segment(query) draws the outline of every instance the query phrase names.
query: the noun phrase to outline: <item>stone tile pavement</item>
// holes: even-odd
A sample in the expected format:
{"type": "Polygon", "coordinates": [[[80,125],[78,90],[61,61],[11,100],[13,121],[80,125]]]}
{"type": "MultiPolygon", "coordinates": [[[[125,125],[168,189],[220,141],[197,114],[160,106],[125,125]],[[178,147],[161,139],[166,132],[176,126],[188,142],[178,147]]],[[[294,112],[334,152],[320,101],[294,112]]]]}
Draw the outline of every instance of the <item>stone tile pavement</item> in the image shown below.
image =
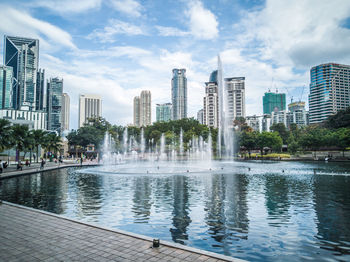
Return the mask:
{"type": "Polygon", "coordinates": [[[101,262],[106,261],[169,261],[173,262],[188,261],[204,261],[208,262],[225,261],[243,261],[237,259],[163,241],[162,240],[160,248],[151,248],[152,244],[151,239],[147,237],[117,230],[113,230],[65,218],[61,216],[43,211],[36,210],[2,201],[0,205],[0,261],[97,261],[101,262]]]}

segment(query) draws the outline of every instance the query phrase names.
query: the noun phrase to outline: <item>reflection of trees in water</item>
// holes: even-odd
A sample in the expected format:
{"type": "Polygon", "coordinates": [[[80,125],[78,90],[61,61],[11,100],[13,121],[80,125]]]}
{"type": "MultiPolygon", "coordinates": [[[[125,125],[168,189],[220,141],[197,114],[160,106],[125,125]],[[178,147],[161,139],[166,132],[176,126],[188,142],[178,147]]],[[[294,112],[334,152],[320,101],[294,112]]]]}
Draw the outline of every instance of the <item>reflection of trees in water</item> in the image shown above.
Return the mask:
{"type": "Polygon", "coordinates": [[[226,223],[230,230],[238,231],[238,234],[232,233],[235,237],[242,238],[246,239],[249,225],[247,200],[247,189],[249,182],[245,175],[226,175],[226,199],[227,203],[226,214],[227,219],[226,223]],[[243,235],[239,233],[244,233],[243,235]]]}
{"type": "Polygon", "coordinates": [[[230,174],[232,175],[212,175],[211,188],[208,188],[210,194],[207,196],[206,209],[207,213],[205,218],[206,222],[209,227],[209,232],[216,241],[226,250],[225,254],[229,254],[230,245],[231,245],[230,241],[236,239],[246,239],[248,230],[249,222],[247,215],[248,211],[247,200],[247,187],[249,182],[245,176],[230,174]]]}
{"type": "Polygon", "coordinates": [[[31,175],[19,177],[2,181],[1,189],[1,198],[8,201],[27,206],[59,214],[63,212],[64,210],[62,203],[66,197],[66,191],[64,186],[67,178],[67,172],[64,170],[56,170],[54,171],[50,171],[43,173],[39,173],[31,175]]]}
{"type": "Polygon", "coordinates": [[[289,188],[288,182],[286,177],[280,176],[268,175],[265,179],[265,193],[266,203],[265,203],[267,210],[268,214],[269,224],[274,225],[278,225],[286,222],[290,220],[290,215],[288,211],[290,206],[290,202],[288,198],[289,188]]]}
{"type": "Polygon", "coordinates": [[[100,210],[101,206],[102,198],[102,178],[103,176],[91,174],[74,174],[71,179],[70,184],[72,184],[71,189],[73,191],[76,193],[76,201],[77,209],[76,211],[79,216],[96,215],[98,210],[100,210]]]}
{"type": "Polygon", "coordinates": [[[151,198],[151,194],[152,192],[150,182],[151,184],[151,179],[148,177],[136,177],[134,185],[134,190],[133,203],[132,212],[134,213],[135,223],[143,223],[147,222],[148,219],[149,221],[151,207],[152,205],[151,198]]]}
{"type": "Polygon", "coordinates": [[[318,220],[317,224],[318,234],[318,238],[321,238],[321,244],[324,248],[339,252],[343,254],[350,254],[350,197],[350,181],[349,177],[343,176],[314,176],[314,204],[318,220]],[[323,241],[331,241],[334,243],[325,242],[323,241]],[[343,241],[342,245],[339,241],[343,241]],[[340,246],[346,247],[344,249],[340,246]]]}
{"type": "Polygon", "coordinates": [[[184,240],[188,240],[187,227],[191,224],[191,220],[189,216],[189,194],[188,177],[184,176],[175,175],[173,178],[173,198],[174,202],[173,207],[173,226],[170,230],[172,237],[173,241],[179,243],[184,244],[184,240]]]}

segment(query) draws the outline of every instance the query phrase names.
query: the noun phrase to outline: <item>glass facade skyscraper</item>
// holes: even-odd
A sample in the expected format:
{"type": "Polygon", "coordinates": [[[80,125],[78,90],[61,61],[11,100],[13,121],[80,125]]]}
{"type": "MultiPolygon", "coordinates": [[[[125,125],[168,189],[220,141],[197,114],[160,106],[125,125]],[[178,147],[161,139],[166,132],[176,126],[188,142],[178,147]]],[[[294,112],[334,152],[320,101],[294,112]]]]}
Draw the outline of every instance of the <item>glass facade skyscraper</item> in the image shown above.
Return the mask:
{"type": "Polygon", "coordinates": [[[63,79],[53,78],[49,79],[51,80],[47,84],[47,126],[48,130],[56,131],[60,134],[62,130],[62,103],[63,83],[63,79]]]}
{"type": "Polygon", "coordinates": [[[37,73],[36,92],[36,98],[35,102],[36,104],[35,109],[38,110],[43,110],[44,108],[44,96],[45,78],[45,70],[39,69],[39,70],[37,73]]]}
{"type": "Polygon", "coordinates": [[[286,109],[286,94],[282,93],[276,93],[268,92],[264,94],[263,99],[263,114],[270,114],[274,111],[276,112],[281,111],[285,111],[286,109]]]}
{"type": "Polygon", "coordinates": [[[170,103],[166,103],[162,104],[157,104],[156,107],[156,121],[159,122],[166,122],[171,120],[172,116],[172,104],[170,103]]]}
{"type": "Polygon", "coordinates": [[[19,37],[5,36],[4,47],[4,62],[5,66],[11,66],[13,69],[13,99],[12,103],[14,108],[17,109],[25,108],[31,110],[35,110],[36,104],[36,89],[39,51],[39,40],[19,37]]]}
{"type": "Polygon", "coordinates": [[[319,123],[327,119],[331,115],[335,114],[340,110],[344,109],[350,106],[350,65],[346,65],[331,63],[323,64],[311,68],[310,73],[310,83],[309,106],[309,120],[310,124],[319,123]]]}
{"type": "Polygon", "coordinates": [[[211,73],[211,74],[209,78],[209,82],[205,82],[205,95],[206,95],[203,99],[203,118],[202,123],[210,127],[218,128],[219,126],[219,103],[218,90],[217,75],[218,71],[216,70],[211,73]]]}
{"type": "Polygon", "coordinates": [[[12,67],[4,66],[0,66],[0,109],[8,109],[12,108],[12,94],[13,90],[12,87],[13,75],[13,71],[12,67]]]}
{"type": "Polygon", "coordinates": [[[173,75],[171,84],[172,86],[172,97],[173,115],[172,120],[176,120],[188,117],[187,116],[187,86],[186,69],[173,69],[173,75]]]}

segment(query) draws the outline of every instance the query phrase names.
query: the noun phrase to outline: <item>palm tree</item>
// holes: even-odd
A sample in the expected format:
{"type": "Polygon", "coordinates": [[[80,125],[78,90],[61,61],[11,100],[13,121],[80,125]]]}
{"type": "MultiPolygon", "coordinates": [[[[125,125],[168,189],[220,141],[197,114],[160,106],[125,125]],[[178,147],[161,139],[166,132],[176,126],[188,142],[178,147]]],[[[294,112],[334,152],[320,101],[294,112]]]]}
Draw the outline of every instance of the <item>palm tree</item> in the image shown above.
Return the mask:
{"type": "Polygon", "coordinates": [[[12,144],[12,133],[11,122],[5,119],[0,119],[0,152],[1,152],[7,149],[11,148],[12,144]]]}
{"type": "Polygon", "coordinates": [[[16,148],[16,152],[18,152],[18,154],[23,151],[28,144],[28,141],[29,129],[27,125],[23,125],[15,124],[12,127],[13,133],[12,131],[13,143],[13,144],[16,148]]]}
{"type": "Polygon", "coordinates": [[[32,130],[31,133],[34,139],[34,146],[36,149],[36,162],[40,161],[39,160],[39,147],[40,145],[43,146],[46,140],[46,137],[48,133],[47,131],[39,129],[40,130],[32,130]]]}
{"type": "Polygon", "coordinates": [[[55,155],[56,154],[58,150],[59,151],[62,146],[61,141],[61,137],[59,136],[55,133],[47,133],[45,137],[45,140],[43,144],[44,147],[46,152],[50,152],[53,151],[55,155]]]}

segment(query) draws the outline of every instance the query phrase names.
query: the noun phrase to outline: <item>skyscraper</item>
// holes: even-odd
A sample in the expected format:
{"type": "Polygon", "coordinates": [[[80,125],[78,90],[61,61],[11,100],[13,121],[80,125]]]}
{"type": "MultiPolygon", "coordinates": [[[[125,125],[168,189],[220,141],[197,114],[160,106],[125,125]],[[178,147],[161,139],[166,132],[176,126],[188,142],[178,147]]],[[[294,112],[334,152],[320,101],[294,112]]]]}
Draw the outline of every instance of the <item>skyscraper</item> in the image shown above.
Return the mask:
{"type": "Polygon", "coordinates": [[[145,126],[147,126],[151,124],[151,92],[147,90],[143,90],[140,96],[136,96],[134,99],[134,125],[138,127],[145,126]]]}
{"type": "Polygon", "coordinates": [[[134,104],[133,106],[134,112],[133,111],[134,120],[134,126],[135,126],[139,127],[140,125],[140,98],[141,97],[137,96],[135,97],[134,98],[134,102],[133,100],[134,104]]]}
{"type": "Polygon", "coordinates": [[[67,93],[63,93],[62,96],[62,130],[69,130],[69,126],[70,112],[70,98],[68,94],[67,93]]]}
{"type": "Polygon", "coordinates": [[[156,107],[156,121],[159,122],[166,122],[171,120],[172,114],[172,104],[170,103],[166,103],[162,104],[157,104],[156,107]]]}
{"type": "Polygon", "coordinates": [[[13,93],[12,84],[12,80],[13,74],[12,67],[4,66],[0,66],[0,109],[8,109],[12,108],[12,91],[13,93]]]}
{"type": "Polygon", "coordinates": [[[274,110],[275,112],[279,111],[283,111],[286,110],[286,94],[282,93],[276,93],[268,92],[264,94],[263,99],[263,114],[271,114],[274,110]]]}
{"type": "Polygon", "coordinates": [[[39,69],[38,73],[37,71],[36,92],[36,99],[35,103],[36,103],[35,109],[38,110],[43,110],[44,108],[44,93],[45,75],[45,70],[39,69]]]}
{"type": "Polygon", "coordinates": [[[290,117],[289,118],[289,122],[288,124],[294,123],[298,125],[299,127],[301,126],[305,126],[309,124],[309,114],[305,109],[305,102],[293,102],[288,105],[289,113],[290,117]]]}
{"type": "Polygon", "coordinates": [[[90,118],[101,117],[102,115],[102,101],[101,96],[92,94],[81,94],[79,97],[79,117],[78,128],[82,127],[87,121],[89,117],[90,118]]]}
{"type": "Polygon", "coordinates": [[[317,123],[324,121],[331,115],[336,114],[339,110],[344,109],[350,106],[350,65],[346,65],[331,63],[323,64],[311,68],[310,73],[310,83],[309,106],[309,112],[310,124],[317,123]]]}
{"type": "Polygon", "coordinates": [[[207,125],[209,127],[219,128],[219,101],[218,92],[217,73],[217,69],[210,74],[209,80],[210,81],[205,83],[205,92],[206,96],[203,99],[203,124],[207,125]]]}
{"type": "Polygon", "coordinates": [[[141,93],[140,98],[140,126],[146,126],[151,125],[151,92],[147,90],[143,90],[141,93]]]}
{"type": "Polygon", "coordinates": [[[228,112],[228,117],[231,123],[238,117],[245,117],[245,77],[233,77],[229,78],[225,78],[225,85],[227,94],[228,112]]]}
{"type": "Polygon", "coordinates": [[[203,122],[204,116],[204,111],[205,110],[201,109],[197,112],[197,120],[200,124],[204,124],[204,120],[203,122]]]}
{"type": "Polygon", "coordinates": [[[63,79],[55,78],[51,78],[49,83],[48,81],[47,86],[47,126],[48,130],[56,131],[60,134],[62,131],[62,101],[63,83],[63,79]]]}
{"type": "Polygon", "coordinates": [[[173,75],[171,84],[172,86],[172,94],[173,116],[172,120],[176,120],[180,119],[188,117],[187,116],[187,85],[186,70],[184,69],[173,69],[173,75]]]}
{"type": "Polygon", "coordinates": [[[36,89],[39,51],[39,40],[19,37],[5,36],[4,47],[4,58],[5,66],[11,66],[13,69],[13,100],[12,104],[15,109],[24,109],[35,110],[36,102],[36,89]]]}

